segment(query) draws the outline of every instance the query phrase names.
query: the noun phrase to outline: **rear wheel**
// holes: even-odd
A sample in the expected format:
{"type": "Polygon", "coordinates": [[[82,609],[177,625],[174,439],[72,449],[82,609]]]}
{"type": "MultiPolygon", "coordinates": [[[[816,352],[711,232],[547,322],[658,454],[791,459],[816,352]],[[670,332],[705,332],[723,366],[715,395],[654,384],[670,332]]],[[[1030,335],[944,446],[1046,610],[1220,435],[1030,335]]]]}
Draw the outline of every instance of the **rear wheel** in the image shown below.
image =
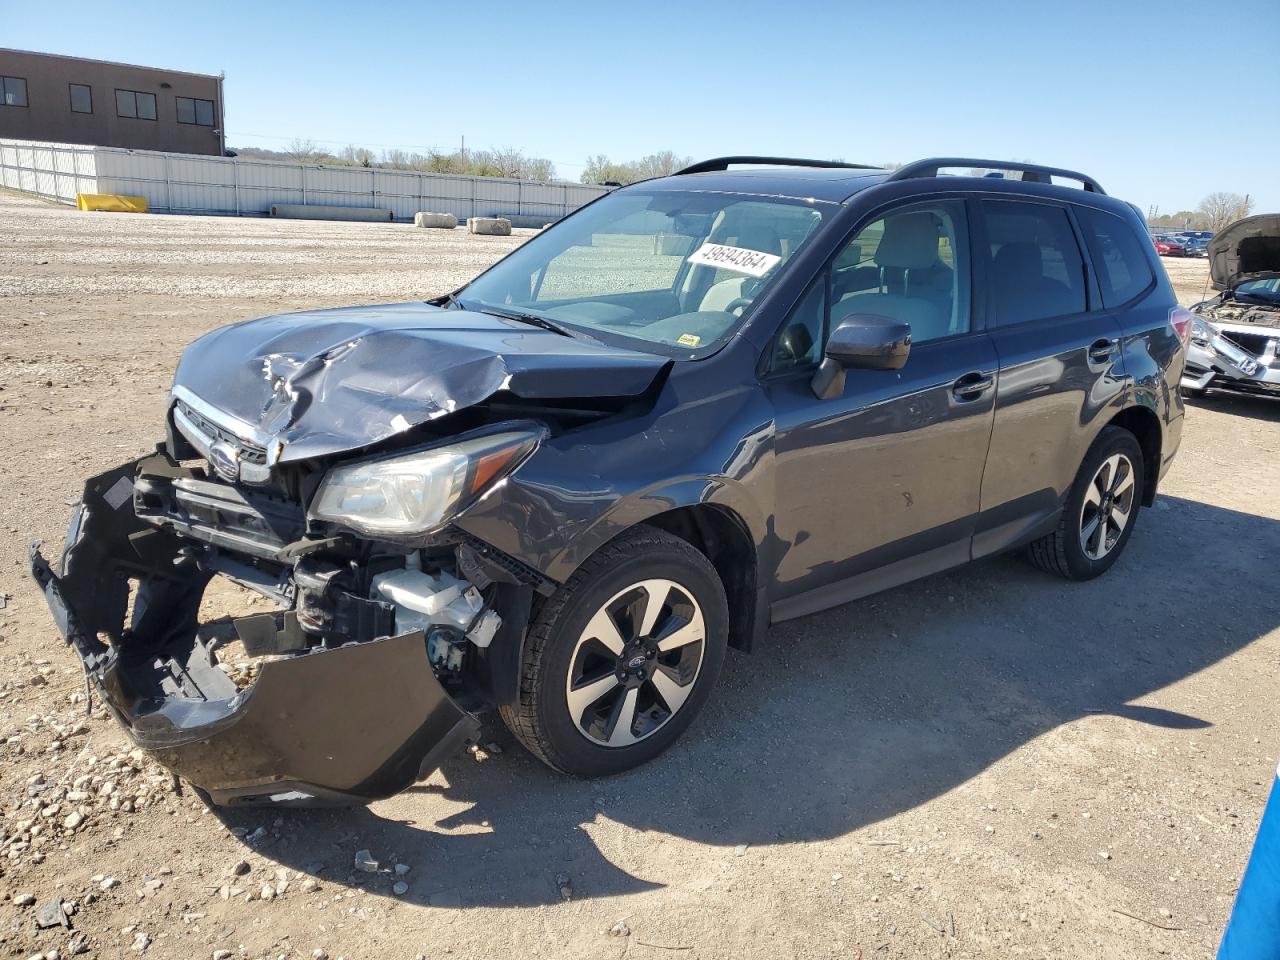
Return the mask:
{"type": "Polygon", "coordinates": [[[1056,531],[1028,545],[1028,553],[1033,564],[1071,580],[1089,580],[1104,573],[1115,563],[1132,533],[1140,506],[1144,480],[1142,451],[1135,437],[1128,431],[1118,427],[1107,427],[1101,433],[1086,456],[1069,494],[1056,531]]]}
{"type": "Polygon", "coordinates": [[[507,726],[533,754],[561,772],[590,777],[620,772],[650,760],[677,740],[706,702],[720,670],[727,644],[727,604],[720,578],[706,557],[685,541],[658,529],[640,528],[609,544],[592,557],[541,607],[530,626],[526,642],[518,704],[500,709],[507,726]]]}

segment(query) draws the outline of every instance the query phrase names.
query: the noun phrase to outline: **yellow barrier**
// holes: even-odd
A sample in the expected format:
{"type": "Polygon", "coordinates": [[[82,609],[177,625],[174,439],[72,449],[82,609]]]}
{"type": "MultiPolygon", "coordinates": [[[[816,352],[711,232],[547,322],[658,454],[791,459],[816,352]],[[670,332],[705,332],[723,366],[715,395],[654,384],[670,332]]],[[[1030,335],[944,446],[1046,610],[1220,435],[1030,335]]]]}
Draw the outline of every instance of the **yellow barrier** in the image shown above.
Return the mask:
{"type": "Polygon", "coordinates": [[[77,206],[79,210],[92,211],[130,212],[143,213],[148,212],[147,198],[143,196],[96,194],[78,193],[77,198],[77,206]]]}

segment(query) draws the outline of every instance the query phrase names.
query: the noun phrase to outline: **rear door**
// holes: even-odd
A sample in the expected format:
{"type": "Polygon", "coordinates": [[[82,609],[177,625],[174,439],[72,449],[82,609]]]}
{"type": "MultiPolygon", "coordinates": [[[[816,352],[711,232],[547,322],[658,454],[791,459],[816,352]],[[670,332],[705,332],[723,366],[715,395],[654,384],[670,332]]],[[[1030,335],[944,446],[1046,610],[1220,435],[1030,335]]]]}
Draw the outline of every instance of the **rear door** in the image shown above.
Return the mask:
{"type": "Polygon", "coordinates": [[[993,430],[981,489],[981,509],[973,544],[974,558],[997,552],[1051,528],[1090,444],[1101,429],[1122,406],[1126,384],[1119,324],[1113,314],[1098,311],[1101,306],[1074,217],[1067,205],[1041,200],[984,199],[980,201],[978,253],[986,327],[999,357],[993,430]]]}

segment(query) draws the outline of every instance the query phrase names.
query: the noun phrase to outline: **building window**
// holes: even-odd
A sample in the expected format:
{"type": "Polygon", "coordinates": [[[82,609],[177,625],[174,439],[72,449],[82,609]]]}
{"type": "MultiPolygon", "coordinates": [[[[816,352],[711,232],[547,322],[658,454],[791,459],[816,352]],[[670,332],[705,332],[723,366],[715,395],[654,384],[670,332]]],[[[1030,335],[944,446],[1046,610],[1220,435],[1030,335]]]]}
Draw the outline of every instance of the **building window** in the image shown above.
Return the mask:
{"type": "Polygon", "coordinates": [[[91,86],[87,85],[71,83],[69,87],[70,93],[70,108],[73,113],[93,114],[91,86]]]}
{"type": "Polygon", "coordinates": [[[0,78],[0,105],[20,107],[28,107],[26,80],[22,78],[5,76],[0,78]]]}
{"type": "Polygon", "coordinates": [[[213,127],[214,123],[214,104],[211,100],[176,97],[177,123],[192,124],[213,127]]]}
{"type": "Polygon", "coordinates": [[[116,97],[117,115],[126,118],[135,118],[155,121],[157,118],[155,94],[117,89],[115,93],[116,97]]]}

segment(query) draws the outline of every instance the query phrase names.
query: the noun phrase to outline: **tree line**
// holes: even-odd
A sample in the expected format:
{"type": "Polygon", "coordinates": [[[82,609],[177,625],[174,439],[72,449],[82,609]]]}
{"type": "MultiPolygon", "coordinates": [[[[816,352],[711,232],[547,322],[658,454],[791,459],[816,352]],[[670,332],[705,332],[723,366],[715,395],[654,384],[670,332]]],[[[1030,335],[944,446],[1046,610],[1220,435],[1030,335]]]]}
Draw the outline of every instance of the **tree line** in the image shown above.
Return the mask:
{"type": "Polygon", "coordinates": [[[1174,213],[1160,214],[1157,206],[1150,207],[1146,220],[1149,227],[1156,230],[1166,229],[1201,230],[1218,232],[1231,223],[1249,215],[1253,208],[1253,201],[1250,196],[1229,192],[1215,192],[1205,196],[1195,210],[1185,210],[1174,213]]]}
{"type": "MultiPolygon", "coordinates": [[[[298,138],[281,150],[253,147],[235,147],[236,155],[248,158],[338,166],[377,168],[472,176],[517,178],[546,182],[556,180],[556,166],[551,160],[528,156],[515,147],[444,151],[410,152],[400,149],[387,149],[379,152],[352,144],[336,151],[325,150],[313,140],[298,138]]],[[[640,180],[669,175],[693,162],[692,158],[678,155],[668,149],[633,161],[612,162],[603,154],[589,158],[580,179],[583,184],[628,184],[640,180]]]]}
{"type": "Polygon", "coordinates": [[[550,160],[528,156],[514,147],[470,150],[411,152],[400,149],[387,149],[379,153],[365,147],[349,145],[335,152],[322,148],[314,141],[307,139],[295,139],[281,151],[257,147],[234,147],[236,155],[248,158],[338,166],[376,168],[474,176],[517,178],[546,182],[556,179],[556,168],[550,160]]]}

